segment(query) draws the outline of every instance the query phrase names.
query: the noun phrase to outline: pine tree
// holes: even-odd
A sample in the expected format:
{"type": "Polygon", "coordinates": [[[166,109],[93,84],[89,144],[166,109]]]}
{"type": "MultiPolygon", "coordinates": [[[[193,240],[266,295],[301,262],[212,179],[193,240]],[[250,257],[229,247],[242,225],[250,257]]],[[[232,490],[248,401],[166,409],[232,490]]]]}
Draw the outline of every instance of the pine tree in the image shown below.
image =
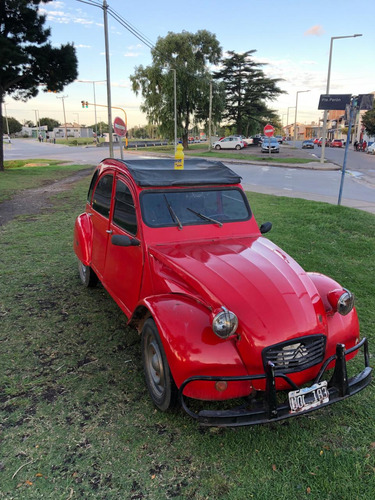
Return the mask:
{"type": "Polygon", "coordinates": [[[285,93],[277,85],[281,80],[267,77],[261,68],[264,64],[255,62],[252,57],[256,50],[251,50],[241,54],[231,51],[228,52],[229,56],[221,61],[223,68],[215,73],[213,76],[224,84],[225,94],[225,106],[224,117],[231,126],[235,126],[238,134],[243,134],[248,135],[251,130],[255,128],[259,129],[259,125],[273,119],[276,119],[276,113],[267,107],[266,100],[273,100],[280,94],[285,93]]]}
{"type": "MultiPolygon", "coordinates": [[[[25,101],[37,95],[41,87],[46,91],[62,91],[65,85],[75,80],[78,74],[77,69],[78,63],[74,46],[68,43],[58,48],[53,47],[48,41],[50,34],[50,29],[44,27],[46,17],[38,13],[38,7],[42,0],[1,0],[0,5],[0,139],[0,171],[4,170],[3,155],[3,131],[2,108],[6,95],[25,101]]],[[[43,0],[44,4],[52,0],[43,0]]]]}

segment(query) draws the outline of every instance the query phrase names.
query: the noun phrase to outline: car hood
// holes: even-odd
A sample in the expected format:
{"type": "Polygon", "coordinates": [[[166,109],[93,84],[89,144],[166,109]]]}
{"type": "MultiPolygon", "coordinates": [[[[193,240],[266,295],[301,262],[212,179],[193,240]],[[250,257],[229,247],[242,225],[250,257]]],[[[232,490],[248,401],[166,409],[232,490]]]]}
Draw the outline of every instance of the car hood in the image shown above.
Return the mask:
{"type": "Polygon", "coordinates": [[[262,347],[306,334],[323,333],[325,316],[321,299],[315,286],[302,268],[288,255],[264,237],[238,237],[224,240],[206,241],[169,245],[156,245],[148,249],[153,258],[154,270],[168,287],[169,292],[189,294],[204,303],[214,311],[224,305],[238,316],[240,335],[253,347],[262,347]]]}

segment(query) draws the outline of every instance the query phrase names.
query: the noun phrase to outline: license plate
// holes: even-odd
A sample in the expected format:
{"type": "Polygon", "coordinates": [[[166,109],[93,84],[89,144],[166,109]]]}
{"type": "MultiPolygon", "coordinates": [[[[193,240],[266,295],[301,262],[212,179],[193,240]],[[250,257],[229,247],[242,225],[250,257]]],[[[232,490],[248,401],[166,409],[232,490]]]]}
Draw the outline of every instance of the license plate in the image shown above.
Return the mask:
{"type": "Polygon", "coordinates": [[[329,393],[327,387],[327,381],[323,381],[312,386],[298,390],[290,391],[288,395],[289,397],[290,413],[296,413],[303,412],[308,410],[319,406],[325,403],[329,402],[329,393]]]}

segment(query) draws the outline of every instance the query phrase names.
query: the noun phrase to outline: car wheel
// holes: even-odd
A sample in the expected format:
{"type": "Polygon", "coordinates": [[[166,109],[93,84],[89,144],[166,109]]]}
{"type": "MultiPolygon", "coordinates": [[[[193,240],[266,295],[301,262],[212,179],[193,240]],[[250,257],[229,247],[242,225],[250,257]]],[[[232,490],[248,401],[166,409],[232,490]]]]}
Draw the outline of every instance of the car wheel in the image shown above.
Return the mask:
{"type": "Polygon", "coordinates": [[[164,411],[176,406],[177,402],[178,391],[170,371],[166,356],[160,338],[155,322],[150,317],[145,323],[142,330],[142,357],[146,383],[150,396],[155,406],[164,411]]]}
{"type": "Polygon", "coordinates": [[[216,145],[215,148],[216,150],[220,150],[221,148],[221,146],[220,145],[216,145]]]}
{"type": "Polygon", "coordinates": [[[78,261],[78,266],[80,278],[83,284],[87,287],[95,287],[97,284],[99,280],[96,274],[92,269],[90,266],[88,266],[84,265],[81,261],[78,261]]]}
{"type": "Polygon", "coordinates": [[[240,150],[241,148],[241,146],[240,145],[236,145],[235,148],[236,150],[240,150]]]}

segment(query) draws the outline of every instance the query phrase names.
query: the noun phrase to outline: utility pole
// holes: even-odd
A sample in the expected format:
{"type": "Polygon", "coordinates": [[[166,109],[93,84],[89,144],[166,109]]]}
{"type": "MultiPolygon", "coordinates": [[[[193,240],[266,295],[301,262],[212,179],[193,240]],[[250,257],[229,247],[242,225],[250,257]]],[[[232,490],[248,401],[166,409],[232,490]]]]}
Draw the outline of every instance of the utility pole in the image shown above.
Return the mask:
{"type": "Polygon", "coordinates": [[[64,99],[68,97],[68,94],[67,96],[57,97],[55,98],[60,99],[62,99],[63,111],[64,119],[65,133],[65,137],[66,141],[68,139],[67,130],[66,116],[65,111],[64,99]]]}
{"type": "Polygon", "coordinates": [[[209,135],[209,151],[211,151],[211,131],[212,113],[212,80],[210,80],[209,93],[209,135]]]}
{"type": "Polygon", "coordinates": [[[104,21],[105,43],[105,47],[106,69],[107,91],[108,120],[109,140],[109,153],[110,157],[114,156],[113,146],[112,125],[112,115],[111,94],[110,71],[109,49],[108,30],[108,19],[107,12],[108,6],[106,0],[103,0],[103,11],[104,21]]]}

